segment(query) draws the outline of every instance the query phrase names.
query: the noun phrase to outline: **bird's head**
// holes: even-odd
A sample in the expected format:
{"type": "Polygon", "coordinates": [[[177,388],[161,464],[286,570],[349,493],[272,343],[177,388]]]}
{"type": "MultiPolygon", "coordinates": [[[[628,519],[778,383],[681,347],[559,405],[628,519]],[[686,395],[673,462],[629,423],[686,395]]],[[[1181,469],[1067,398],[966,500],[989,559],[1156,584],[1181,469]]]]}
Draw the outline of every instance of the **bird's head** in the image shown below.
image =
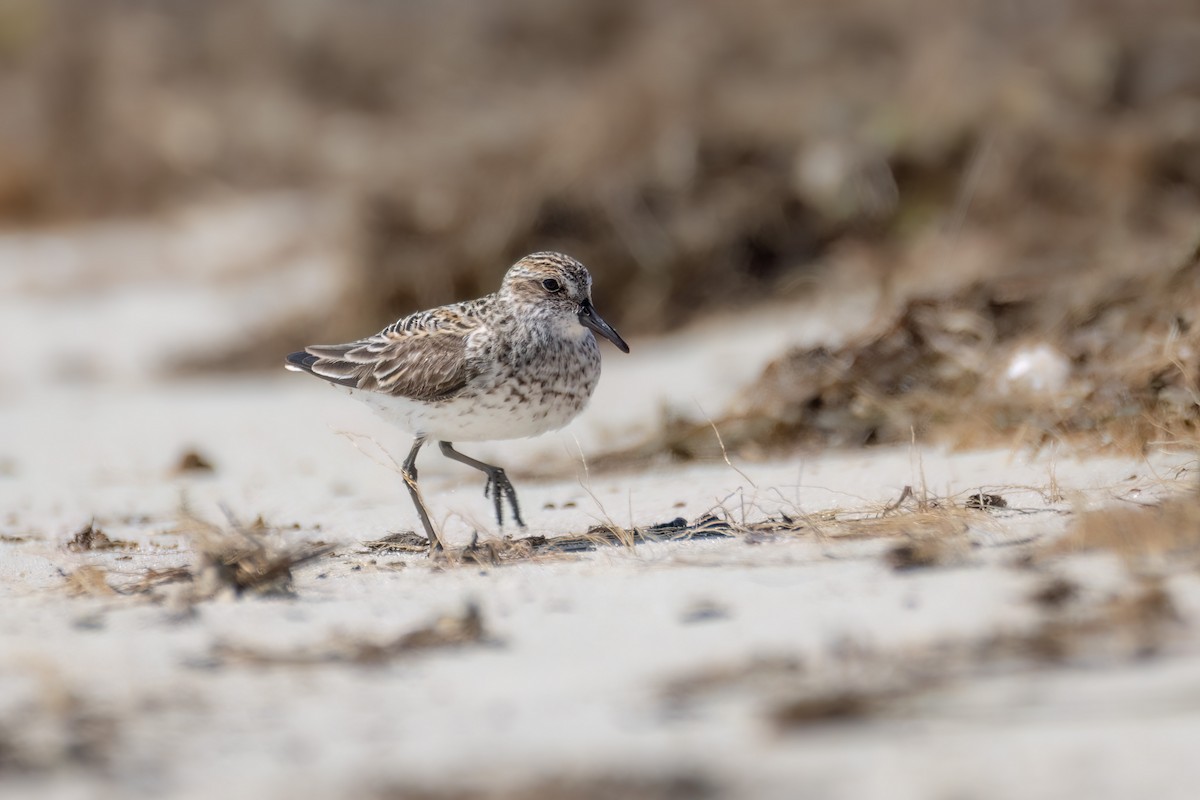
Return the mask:
{"type": "Polygon", "coordinates": [[[568,331],[578,324],[609,340],[622,351],[628,353],[629,347],[615,330],[596,313],[591,300],[591,276],[585,266],[574,258],[557,252],[540,252],[526,256],[515,263],[506,273],[500,293],[517,305],[528,307],[536,313],[563,323],[568,331]]]}

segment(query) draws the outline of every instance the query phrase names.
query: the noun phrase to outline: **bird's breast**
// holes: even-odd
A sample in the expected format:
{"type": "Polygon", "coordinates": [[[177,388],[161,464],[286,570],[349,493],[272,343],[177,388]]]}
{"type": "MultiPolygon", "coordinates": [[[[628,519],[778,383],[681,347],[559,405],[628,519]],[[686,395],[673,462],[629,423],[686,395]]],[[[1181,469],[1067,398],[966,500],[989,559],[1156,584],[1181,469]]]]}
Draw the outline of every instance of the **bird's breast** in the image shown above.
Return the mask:
{"type": "Polygon", "coordinates": [[[530,426],[546,431],[563,427],[583,410],[597,385],[600,374],[600,357],[598,344],[586,329],[587,337],[538,337],[528,341],[498,341],[485,360],[493,366],[474,386],[476,395],[484,405],[502,405],[518,411],[518,416],[527,417],[530,426]]]}

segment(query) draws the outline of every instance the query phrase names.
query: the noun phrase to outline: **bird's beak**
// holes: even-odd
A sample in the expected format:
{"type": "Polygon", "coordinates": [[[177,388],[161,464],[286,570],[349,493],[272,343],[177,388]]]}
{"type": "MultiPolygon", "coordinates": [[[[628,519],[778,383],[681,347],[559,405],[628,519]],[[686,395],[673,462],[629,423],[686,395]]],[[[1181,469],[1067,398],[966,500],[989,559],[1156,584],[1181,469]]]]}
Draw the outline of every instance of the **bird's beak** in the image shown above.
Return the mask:
{"type": "Polygon", "coordinates": [[[597,314],[592,305],[590,300],[586,299],[581,303],[578,318],[581,324],[612,342],[615,346],[623,352],[628,353],[630,348],[617,332],[597,314]]]}

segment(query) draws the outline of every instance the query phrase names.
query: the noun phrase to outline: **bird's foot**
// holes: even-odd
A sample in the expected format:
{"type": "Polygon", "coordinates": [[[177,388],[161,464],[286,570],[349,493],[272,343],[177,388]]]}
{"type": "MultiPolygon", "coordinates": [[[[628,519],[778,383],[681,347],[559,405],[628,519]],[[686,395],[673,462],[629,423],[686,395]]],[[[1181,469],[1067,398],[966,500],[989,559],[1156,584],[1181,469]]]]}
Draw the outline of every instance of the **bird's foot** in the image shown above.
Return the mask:
{"type": "Polygon", "coordinates": [[[513,519],[520,528],[526,527],[520,515],[518,500],[515,489],[503,469],[498,467],[488,471],[488,479],[484,488],[484,496],[493,499],[498,526],[503,529],[503,500],[507,497],[511,510],[513,519]]]}

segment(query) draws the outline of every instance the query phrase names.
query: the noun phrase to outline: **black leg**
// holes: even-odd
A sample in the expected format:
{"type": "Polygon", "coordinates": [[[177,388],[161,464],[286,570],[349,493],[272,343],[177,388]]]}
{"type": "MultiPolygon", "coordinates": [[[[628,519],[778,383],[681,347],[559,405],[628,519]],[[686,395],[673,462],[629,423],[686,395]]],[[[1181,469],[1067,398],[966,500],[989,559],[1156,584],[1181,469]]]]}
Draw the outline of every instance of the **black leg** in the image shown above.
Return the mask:
{"type": "Polygon", "coordinates": [[[502,502],[504,498],[508,498],[514,520],[520,528],[524,528],[525,524],[521,518],[516,493],[504,470],[469,457],[455,450],[450,442],[442,441],[439,443],[441,451],[446,457],[472,467],[485,473],[488,477],[484,492],[486,497],[490,492],[494,502],[498,525],[503,529],[502,502]]]}
{"type": "Polygon", "coordinates": [[[437,552],[443,549],[442,541],[434,529],[417,488],[417,469],[415,465],[417,454],[427,439],[423,436],[416,438],[410,451],[402,466],[404,480],[430,543],[431,552],[437,552]]]}

